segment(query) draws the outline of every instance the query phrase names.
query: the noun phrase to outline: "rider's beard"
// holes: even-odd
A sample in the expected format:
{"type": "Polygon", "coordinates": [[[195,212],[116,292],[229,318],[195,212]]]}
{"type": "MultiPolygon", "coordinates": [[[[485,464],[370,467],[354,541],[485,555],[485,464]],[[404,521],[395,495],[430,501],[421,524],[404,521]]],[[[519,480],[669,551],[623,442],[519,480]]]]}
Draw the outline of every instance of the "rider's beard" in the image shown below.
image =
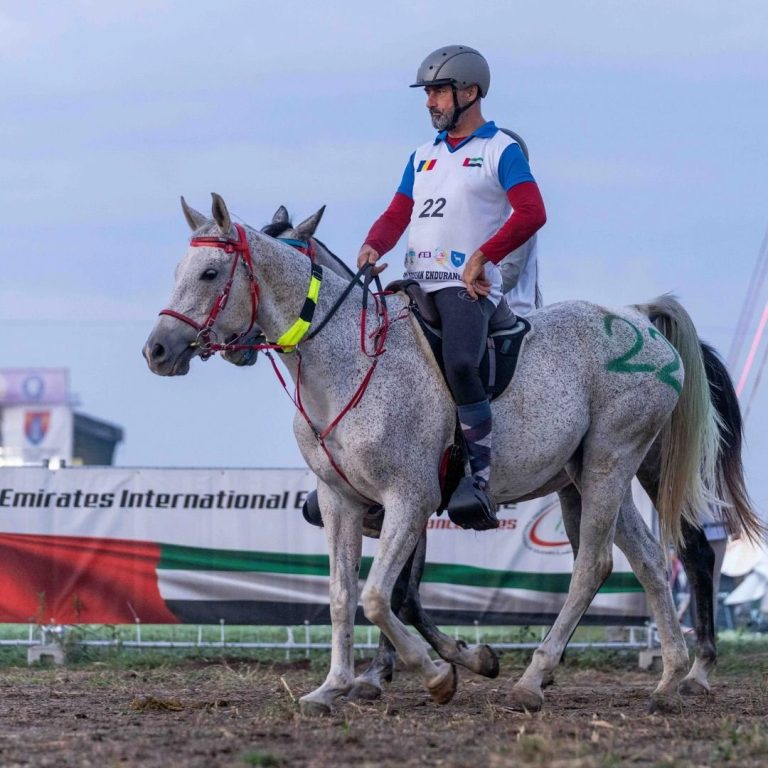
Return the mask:
{"type": "Polygon", "coordinates": [[[443,131],[447,129],[453,120],[454,113],[454,109],[446,110],[430,109],[430,115],[431,121],[434,128],[439,131],[443,131]]]}

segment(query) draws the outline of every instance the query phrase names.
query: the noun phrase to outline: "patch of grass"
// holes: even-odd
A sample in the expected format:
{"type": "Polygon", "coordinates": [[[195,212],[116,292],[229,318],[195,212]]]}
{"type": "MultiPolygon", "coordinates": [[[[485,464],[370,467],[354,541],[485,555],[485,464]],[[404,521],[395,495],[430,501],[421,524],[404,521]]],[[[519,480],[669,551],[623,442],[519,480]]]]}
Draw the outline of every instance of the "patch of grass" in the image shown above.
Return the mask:
{"type": "Polygon", "coordinates": [[[768,724],[763,723],[745,724],[738,723],[733,717],[728,717],[721,726],[718,740],[714,747],[712,754],[713,762],[732,762],[739,763],[748,758],[768,756],[768,724]]]}
{"type": "Polygon", "coordinates": [[[538,734],[534,734],[520,733],[518,739],[518,744],[520,752],[520,758],[523,762],[530,763],[536,763],[546,765],[550,764],[553,753],[553,747],[551,741],[538,734]]]}
{"type": "Polygon", "coordinates": [[[243,756],[242,761],[245,765],[252,766],[260,766],[263,768],[272,768],[283,765],[283,761],[280,757],[268,752],[255,751],[247,753],[243,756]]]}

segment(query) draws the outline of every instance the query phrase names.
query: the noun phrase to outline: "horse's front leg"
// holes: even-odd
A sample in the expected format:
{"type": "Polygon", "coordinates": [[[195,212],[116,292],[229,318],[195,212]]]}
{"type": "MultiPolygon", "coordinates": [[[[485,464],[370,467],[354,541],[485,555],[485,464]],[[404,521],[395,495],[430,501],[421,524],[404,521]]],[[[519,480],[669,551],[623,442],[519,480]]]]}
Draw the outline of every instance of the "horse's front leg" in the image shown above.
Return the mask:
{"type": "Polygon", "coordinates": [[[320,505],[329,551],[330,575],[330,610],[332,626],[331,666],[325,681],[320,687],[300,699],[301,711],[306,714],[328,714],[338,698],[347,694],[354,682],[354,621],[358,595],[358,582],[362,544],[362,519],[364,505],[351,503],[323,482],[318,482],[318,490],[320,505]]]}
{"type": "MultiPolygon", "coordinates": [[[[413,551],[425,527],[426,522],[437,499],[426,501],[416,495],[399,494],[385,498],[386,512],[377,552],[362,595],[363,608],[367,618],[378,627],[391,641],[407,668],[417,670],[421,673],[426,686],[433,698],[439,703],[447,703],[454,695],[457,684],[456,667],[441,661],[436,663],[429,657],[425,644],[418,638],[412,635],[391,610],[391,598],[394,584],[408,558],[413,551]]],[[[415,487],[415,479],[411,484],[405,483],[405,487],[415,487]]]]}
{"type": "MultiPolygon", "coordinates": [[[[375,656],[366,670],[355,679],[354,685],[349,694],[350,700],[362,700],[371,701],[380,697],[383,689],[383,683],[391,681],[394,669],[396,654],[395,648],[384,633],[379,632],[379,642],[375,656]]],[[[398,616],[404,603],[410,585],[415,556],[419,548],[410,556],[398,577],[394,587],[391,603],[393,612],[398,616]]]]}

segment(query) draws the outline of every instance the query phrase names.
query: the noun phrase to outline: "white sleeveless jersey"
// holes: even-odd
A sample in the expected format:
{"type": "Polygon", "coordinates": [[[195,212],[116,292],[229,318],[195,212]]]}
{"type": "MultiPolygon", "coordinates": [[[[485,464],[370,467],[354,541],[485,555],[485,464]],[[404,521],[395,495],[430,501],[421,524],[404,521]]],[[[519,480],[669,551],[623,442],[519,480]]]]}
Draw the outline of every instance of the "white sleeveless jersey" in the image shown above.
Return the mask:
{"type": "MultiPolygon", "coordinates": [[[[409,229],[404,278],[417,280],[427,292],[451,286],[462,286],[461,276],[465,265],[472,253],[497,232],[513,212],[505,192],[511,187],[533,178],[517,142],[489,121],[455,148],[451,148],[442,132],[435,141],[420,146],[412,156],[398,191],[412,197],[414,204],[409,229]]],[[[498,267],[490,262],[485,266],[486,276],[493,286],[489,297],[496,305],[501,297],[502,276],[498,267]]]]}

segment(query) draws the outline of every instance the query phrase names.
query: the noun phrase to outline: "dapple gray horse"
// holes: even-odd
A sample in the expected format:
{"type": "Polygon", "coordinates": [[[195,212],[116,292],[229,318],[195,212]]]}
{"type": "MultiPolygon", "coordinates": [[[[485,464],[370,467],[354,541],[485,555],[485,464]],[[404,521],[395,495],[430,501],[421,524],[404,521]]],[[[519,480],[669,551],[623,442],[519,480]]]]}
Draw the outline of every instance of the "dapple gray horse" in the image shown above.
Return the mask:
{"type": "MultiPolygon", "coordinates": [[[[176,284],[169,303],[146,342],[144,353],[151,370],[161,375],[186,375],[192,358],[243,338],[257,322],[269,339],[287,339],[283,360],[301,394],[301,408],[293,426],[302,454],[318,478],[318,490],[330,555],[330,604],[333,629],[331,668],[323,685],[300,699],[304,712],[326,712],[354,685],[353,629],[364,514],[373,501],[386,508],[377,553],[362,594],[364,614],[389,637],[406,666],[420,672],[428,690],[438,702],[449,701],[456,689],[453,665],[432,661],[421,641],[411,636],[390,609],[391,589],[440,499],[437,464],[453,436],[456,415],[447,387],[413,319],[388,323],[381,312],[363,316],[356,301],[339,302],[348,285],[344,279],[326,271],[318,295],[308,260],[292,248],[249,228],[233,226],[224,201],[215,194],[211,220],[185,206],[186,217],[196,236],[176,272],[176,284]],[[296,341],[295,330],[313,294],[319,320],[312,333],[296,341]]],[[[717,430],[695,329],[681,306],[669,299],[640,307],[611,310],[585,302],[563,302],[534,313],[526,349],[511,386],[493,405],[497,438],[494,445],[490,489],[497,501],[512,501],[541,492],[565,471],[580,495],[579,545],[568,596],[557,620],[508,698],[511,706],[535,711],[543,705],[542,683],[552,673],[573,630],[612,567],[611,546],[618,529],[633,545],[628,555],[649,599],[662,643],[663,673],[650,701],[656,710],[676,707],[677,689],[688,668],[688,656],[666,579],[664,551],[640,520],[628,486],[662,427],[658,510],[664,540],[680,542],[682,520],[693,525],[716,485],[717,430]],[[664,316],[670,341],[649,320],[650,314],[664,316]]],[[[391,316],[399,317],[405,301],[397,299],[391,316]]]]}
{"type": "MultiPolygon", "coordinates": [[[[716,411],[721,438],[717,458],[717,473],[721,496],[729,500],[729,506],[721,511],[731,535],[745,535],[754,540],[765,537],[765,530],[756,515],[746,490],[741,453],[743,425],[737,395],[726,367],[712,346],[700,342],[711,399],[716,411]]],[[[714,667],[717,656],[714,620],[713,585],[714,553],[701,529],[684,522],[679,554],[685,568],[694,597],[696,637],[696,660],[681,686],[681,691],[691,694],[709,692],[709,674],[714,667]]],[[[412,558],[407,564],[396,585],[393,600],[393,611],[414,626],[444,660],[458,664],[484,676],[495,677],[498,672],[498,658],[488,645],[471,645],[442,633],[421,605],[418,589],[426,558],[426,530],[412,558]]],[[[294,227],[285,206],[279,206],[270,223],[260,230],[311,253],[311,257],[320,264],[347,279],[353,279],[353,272],[314,234],[323,215],[324,207],[294,227]]],[[[348,698],[375,698],[381,695],[383,683],[391,678],[394,668],[394,649],[385,635],[381,635],[379,647],[369,667],[357,678],[348,698]]],[[[564,471],[558,491],[566,527],[575,552],[578,548],[578,533],[581,498],[564,471]]],[[[658,437],[645,457],[638,472],[641,484],[654,502],[659,494],[660,460],[660,441],[658,437]]],[[[249,365],[255,363],[256,353],[249,348],[222,353],[222,357],[237,365],[249,365]]],[[[627,547],[632,545],[623,539],[620,527],[616,544],[627,547]]],[[[371,532],[378,537],[379,527],[371,532]]]]}

